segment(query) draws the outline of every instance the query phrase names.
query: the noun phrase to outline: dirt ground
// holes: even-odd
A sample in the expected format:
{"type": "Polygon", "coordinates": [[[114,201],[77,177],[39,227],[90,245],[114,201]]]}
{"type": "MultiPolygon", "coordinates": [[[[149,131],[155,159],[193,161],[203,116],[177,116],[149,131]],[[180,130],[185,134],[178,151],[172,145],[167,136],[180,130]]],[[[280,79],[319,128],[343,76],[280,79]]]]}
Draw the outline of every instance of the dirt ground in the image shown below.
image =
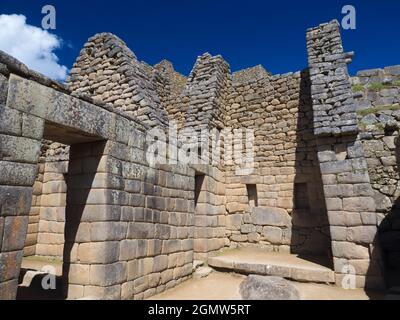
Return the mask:
{"type": "MultiPolygon", "coordinates": [[[[240,300],[239,286],[246,276],[236,275],[238,274],[217,272],[213,271],[208,277],[200,279],[191,279],[181,284],[176,287],[153,297],[148,300],[240,300]]],[[[350,290],[346,290],[338,287],[322,284],[304,283],[292,282],[298,289],[302,300],[361,300],[382,299],[382,295],[378,293],[368,295],[363,289],[350,290]]]]}

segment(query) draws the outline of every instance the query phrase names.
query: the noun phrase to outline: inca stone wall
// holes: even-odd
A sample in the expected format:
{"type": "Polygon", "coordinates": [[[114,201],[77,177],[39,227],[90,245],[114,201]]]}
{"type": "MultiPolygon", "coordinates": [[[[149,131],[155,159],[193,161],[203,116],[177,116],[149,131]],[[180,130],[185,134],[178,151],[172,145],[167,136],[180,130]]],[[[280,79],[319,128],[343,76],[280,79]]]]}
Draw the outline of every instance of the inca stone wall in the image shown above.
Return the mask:
{"type": "MultiPolygon", "coordinates": [[[[92,297],[118,299],[140,299],[174,286],[192,273],[193,260],[194,190],[194,170],[181,166],[162,166],[158,168],[149,168],[145,160],[144,126],[107,105],[94,105],[89,97],[86,101],[72,97],[66,89],[32,73],[6,55],[1,58],[7,65],[7,69],[20,75],[11,74],[9,79],[4,78],[3,88],[10,86],[11,95],[1,109],[2,119],[10,119],[14,121],[1,121],[2,170],[0,175],[2,204],[1,224],[2,244],[1,250],[0,295],[2,299],[15,298],[20,265],[28,226],[33,184],[36,178],[42,138],[71,145],[70,159],[68,169],[68,186],[65,225],[64,271],[66,293],[69,298],[92,297]]],[[[43,195],[54,186],[51,182],[47,187],[42,187],[43,195]]],[[[52,207],[52,201],[47,203],[41,199],[41,206],[52,207]]],[[[51,173],[54,162],[50,162],[46,172],[51,173]]],[[[58,184],[53,187],[60,191],[58,184]]]]}
{"type": "Polygon", "coordinates": [[[330,226],[334,264],[338,284],[340,284],[350,265],[354,268],[357,275],[357,286],[364,287],[383,287],[382,260],[377,234],[377,228],[378,222],[375,203],[363,147],[358,134],[357,116],[347,68],[351,55],[344,52],[341,40],[338,21],[334,21],[307,31],[307,41],[314,115],[314,132],[317,137],[318,153],[330,226]]]}
{"type": "Polygon", "coordinates": [[[400,113],[400,90],[400,70],[399,66],[392,66],[382,69],[366,70],[357,73],[357,77],[352,78],[353,88],[355,94],[359,125],[361,132],[360,137],[364,147],[372,187],[374,191],[374,197],[377,208],[379,231],[379,237],[386,263],[387,277],[392,284],[398,284],[400,280],[391,278],[398,277],[400,266],[400,252],[397,244],[400,237],[399,220],[400,222],[399,209],[400,181],[398,144],[400,113]]]}
{"type": "Polygon", "coordinates": [[[347,68],[353,54],[344,53],[337,21],[307,30],[308,68],[300,72],[272,76],[261,65],[231,74],[228,63],[220,56],[200,55],[187,78],[175,71],[170,61],[163,61],[154,66],[139,61],[120,39],[109,33],[98,34],[88,40],[75,63],[66,87],[43,77],[7,55],[0,53],[0,279],[0,299],[14,299],[23,254],[62,257],[65,294],[70,298],[144,299],[172,287],[192,276],[194,259],[205,261],[223,249],[250,246],[272,251],[324,257],[328,266],[334,268],[338,286],[353,267],[357,276],[357,287],[382,287],[384,262],[391,267],[399,262],[397,209],[398,193],[398,116],[396,108],[398,67],[359,73],[357,78],[350,79],[347,68]],[[201,148],[188,149],[199,158],[189,164],[175,163],[176,155],[167,154],[170,164],[151,164],[145,156],[150,144],[145,135],[153,128],[170,129],[174,126],[187,130],[175,137],[165,138],[176,147],[188,141],[201,142],[201,148]],[[221,134],[223,145],[216,163],[210,162],[214,149],[209,136],[200,134],[211,131],[221,134]],[[239,159],[228,157],[237,154],[254,156],[251,166],[239,159]],[[243,144],[241,139],[252,133],[254,137],[243,144]],[[385,102],[390,102],[391,108],[381,108],[385,102]]]}
{"type": "Polygon", "coordinates": [[[90,38],[82,50],[74,65],[67,82],[73,92],[86,94],[90,96],[94,99],[110,103],[115,107],[131,115],[135,116],[139,120],[151,126],[165,126],[168,122],[167,113],[156,92],[156,89],[150,78],[145,65],[137,60],[133,52],[127,48],[124,42],[112,34],[107,33],[103,33],[90,38]]]}
{"type": "Polygon", "coordinates": [[[229,98],[227,126],[235,128],[247,127],[255,131],[255,168],[251,176],[237,177],[233,166],[227,166],[226,192],[227,196],[227,225],[231,241],[240,245],[259,244],[271,251],[293,252],[329,256],[330,242],[328,223],[324,204],[318,164],[316,158],[316,144],[312,129],[312,109],[310,97],[310,85],[307,72],[301,72],[272,76],[259,67],[234,74],[233,90],[229,98]],[[249,195],[246,185],[256,185],[258,206],[249,203],[249,195]]]}
{"type": "Polygon", "coordinates": [[[356,93],[356,106],[357,110],[363,110],[383,106],[388,107],[392,105],[400,103],[400,66],[397,65],[384,68],[385,69],[378,69],[366,70],[358,72],[356,77],[351,78],[351,82],[356,93]]]}

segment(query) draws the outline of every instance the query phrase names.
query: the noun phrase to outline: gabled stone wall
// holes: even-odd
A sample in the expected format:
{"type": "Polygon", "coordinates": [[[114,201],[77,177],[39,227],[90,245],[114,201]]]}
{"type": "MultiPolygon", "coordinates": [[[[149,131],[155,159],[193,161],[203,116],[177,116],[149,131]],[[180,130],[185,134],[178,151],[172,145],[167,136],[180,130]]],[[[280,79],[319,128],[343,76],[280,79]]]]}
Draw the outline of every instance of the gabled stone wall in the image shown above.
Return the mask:
{"type": "Polygon", "coordinates": [[[139,62],[133,52],[127,48],[124,42],[112,34],[106,33],[96,35],[89,39],[85,45],[71,70],[67,83],[73,92],[79,94],[83,93],[90,96],[94,99],[108,103],[128,114],[135,116],[139,120],[151,126],[166,126],[168,122],[167,113],[157,94],[156,89],[149,76],[147,68],[143,63],[139,62]]]}

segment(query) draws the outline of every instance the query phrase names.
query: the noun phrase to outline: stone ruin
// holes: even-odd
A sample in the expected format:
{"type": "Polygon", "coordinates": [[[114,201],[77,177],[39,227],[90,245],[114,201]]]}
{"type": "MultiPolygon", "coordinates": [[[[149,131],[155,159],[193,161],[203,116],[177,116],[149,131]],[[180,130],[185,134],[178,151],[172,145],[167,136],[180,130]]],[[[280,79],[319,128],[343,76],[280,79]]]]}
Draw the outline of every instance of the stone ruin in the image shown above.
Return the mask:
{"type": "Polygon", "coordinates": [[[271,76],[261,65],[234,73],[222,56],[200,55],[188,78],[175,71],[171,63],[165,60],[154,66],[141,62],[122,40],[109,33],[98,34],[88,40],[77,59],[65,85],[49,80],[2,52],[0,59],[0,299],[16,299],[23,257],[34,256],[52,257],[63,261],[63,287],[66,298],[129,299],[144,299],[173,287],[191,277],[196,260],[208,262],[228,249],[248,247],[276,253],[323,257],[333,276],[326,281],[341,286],[350,266],[355,270],[357,287],[377,289],[389,284],[400,274],[399,147],[397,143],[400,113],[395,107],[400,98],[400,66],[361,72],[351,79],[346,68],[354,54],[344,52],[338,22],[332,21],[307,31],[308,68],[299,72],[271,76]],[[168,128],[173,121],[179,129],[192,128],[196,130],[253,129],[254,167],[250,174],[238,175],[234,161],[224,161],[218,164],[160,164],[153,166],[146,161],[146,133],[153,128],[168,128]],[[383,87],[378,90],[370,84],[381,83],[383,87]]]}

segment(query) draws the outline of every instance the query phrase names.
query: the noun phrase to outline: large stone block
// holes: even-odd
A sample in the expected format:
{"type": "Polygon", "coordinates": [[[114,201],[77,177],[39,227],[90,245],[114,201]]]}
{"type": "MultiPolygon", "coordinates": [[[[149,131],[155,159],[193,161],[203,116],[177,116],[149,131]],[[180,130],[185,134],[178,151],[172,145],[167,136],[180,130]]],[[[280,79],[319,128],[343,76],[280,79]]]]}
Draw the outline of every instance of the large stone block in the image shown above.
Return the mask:
{"type": "Polygon", "coordinates": [[[17,111],[17,110],[5,107],[0,105],[0,133],[6,134],[10,134],[18,136],[22,136],[22,116],[21,112],[17,111]]]}
{"type": "Polygon", "coordinates": [[[0,201],[1,205],[0,210],[0,216],[19,216],[28,215],[30,210],[32,198],[32,187],[24,187],[4,186],[0,186],[0,201]]]}
{"type": "Polygon", "coordinates": [[[78,258],[81,263],[96,264],[104,264],[113,263],[118,261],[119,255],[119,242],[115,241],[109,241],[105,242],[99,242],[83,243],[79,244],[78,253],[78,258]]]}
{"type": "Polygon", "coordinates": [[[360,226],[358,227],[354,227],[348,228],[347,241],[356,243],[361,244],[370,244],[374,243],[375,240],[377,240],[377,233],[378,231],[376,226],[360,226]]]}
{"type": "Polygon", "coordinates": [[[21,163],[16,162],[0,161],[0,165],[1,169],[0,174],[0,185],[21,186],[27,186],[32,187],[35,181],[37,172],[37,165],[33,164],[21,163]]]}
{"type": "Polygon", "coordinates": [[[288,281],[282,278],[276,277],[267,277],[251,275],[240,285],[240,294],[244,300],[300,300],[300,295],[298,291],[295,286],[288,281]]]}
{"type": "Polygon", "coordinates": [[[332,241],[332,248],[333,256],[338,258],[355,259],[369,259],[370,255],[369,254],[369,250],[367,247],[349,242],[342,242],[332,241]]]}
{"type": "Polygon", "coordinates": [[[280,244],[282,243],[283,231],[281,228],[276,227],[272,227],[266,226],[268,227],[264,227],[263,230],[262,234],[265,238],[265,240],[273,244],[280,244]]]}
{"type": "Polygon", "coordinates": [[[14,251],[23,250],[26,239],[27,232],[29,220],[29,216],[9,216],[5,218],[3,236],[2,247],[2,251],[8,251],[6,252],[14,251]]]}
{"type": "Polygon", "coordinates": [[[37,164],[39,156],[41,146],[40,141],[27,138],[0,134],[0,151],[1,149],[0,159],[4,161],[8,161],[17,162],[37,164]]]}
{"type": "Polygon", "coordinates": [[[19,274],[22,261],[23,253],[22,249],[21,251],[8,252],[4,252],[0,253],[0,283],[3,282],[15,279],[18,279],[19,274]]]}
{"type": "Polygon", "coordinates": [[[105,287],[120,284],[127,280],[126,263],[122,262],[118,262],[113,264],[99,265],[90,265],[90,284],[97,286],[105,287]]]}
{"type": "Polygon", "coordinates": [[[71,128],[76,128],[88,134],[108,139],[113,139],[115,135],[115,115],[108,111],[92,104],[42,85],[32,81],[21,78],[15,75],[10,75],[9,87],[8,106],[21,111],[25,112],[61,125],[64,125],[71,128]]]}
{"type": "Polygon", "coordinates": [[[89,283],[89,277],[90,265],[80,264],[71,264],[68,266],[64,266],[64,268],[68,269],[68,283],[71,284],[84,285],[88,285],[89,283]]]}
{"type": "Polygon", "coordinates": [[[18,279],[14,279],[6,282],[0,283],[0,300],[15,300],[15,299],[17,295],[18,283],[18,279]]]}
{"type": "Polygon", "coordinates": [[[289,215],[286,210],[275,208],[261,207],[257,207],[253,209],[251,216],[252,221],[255,225],[268,226],[282,226],[282,227],[291,225],[291,219],[289,215]]]}
{"type": "Polygon", "coordinates": [[[343,206],[344,210],[352,212],[374,212],[376,209],[376,205],[374,199],[371,197],[353,197],[351,198],[344,198],[343,201],[343,206]]]}
{"type": "Polygon", "coordinates": [[[102,241],[106,241],[121,240],[125,238],[127,233],[128,224],[124,222],[114,222],[108,221],[110,222],[92,222],[90,225],[90,237],[91,241],[97,242],[102,241]]]}

